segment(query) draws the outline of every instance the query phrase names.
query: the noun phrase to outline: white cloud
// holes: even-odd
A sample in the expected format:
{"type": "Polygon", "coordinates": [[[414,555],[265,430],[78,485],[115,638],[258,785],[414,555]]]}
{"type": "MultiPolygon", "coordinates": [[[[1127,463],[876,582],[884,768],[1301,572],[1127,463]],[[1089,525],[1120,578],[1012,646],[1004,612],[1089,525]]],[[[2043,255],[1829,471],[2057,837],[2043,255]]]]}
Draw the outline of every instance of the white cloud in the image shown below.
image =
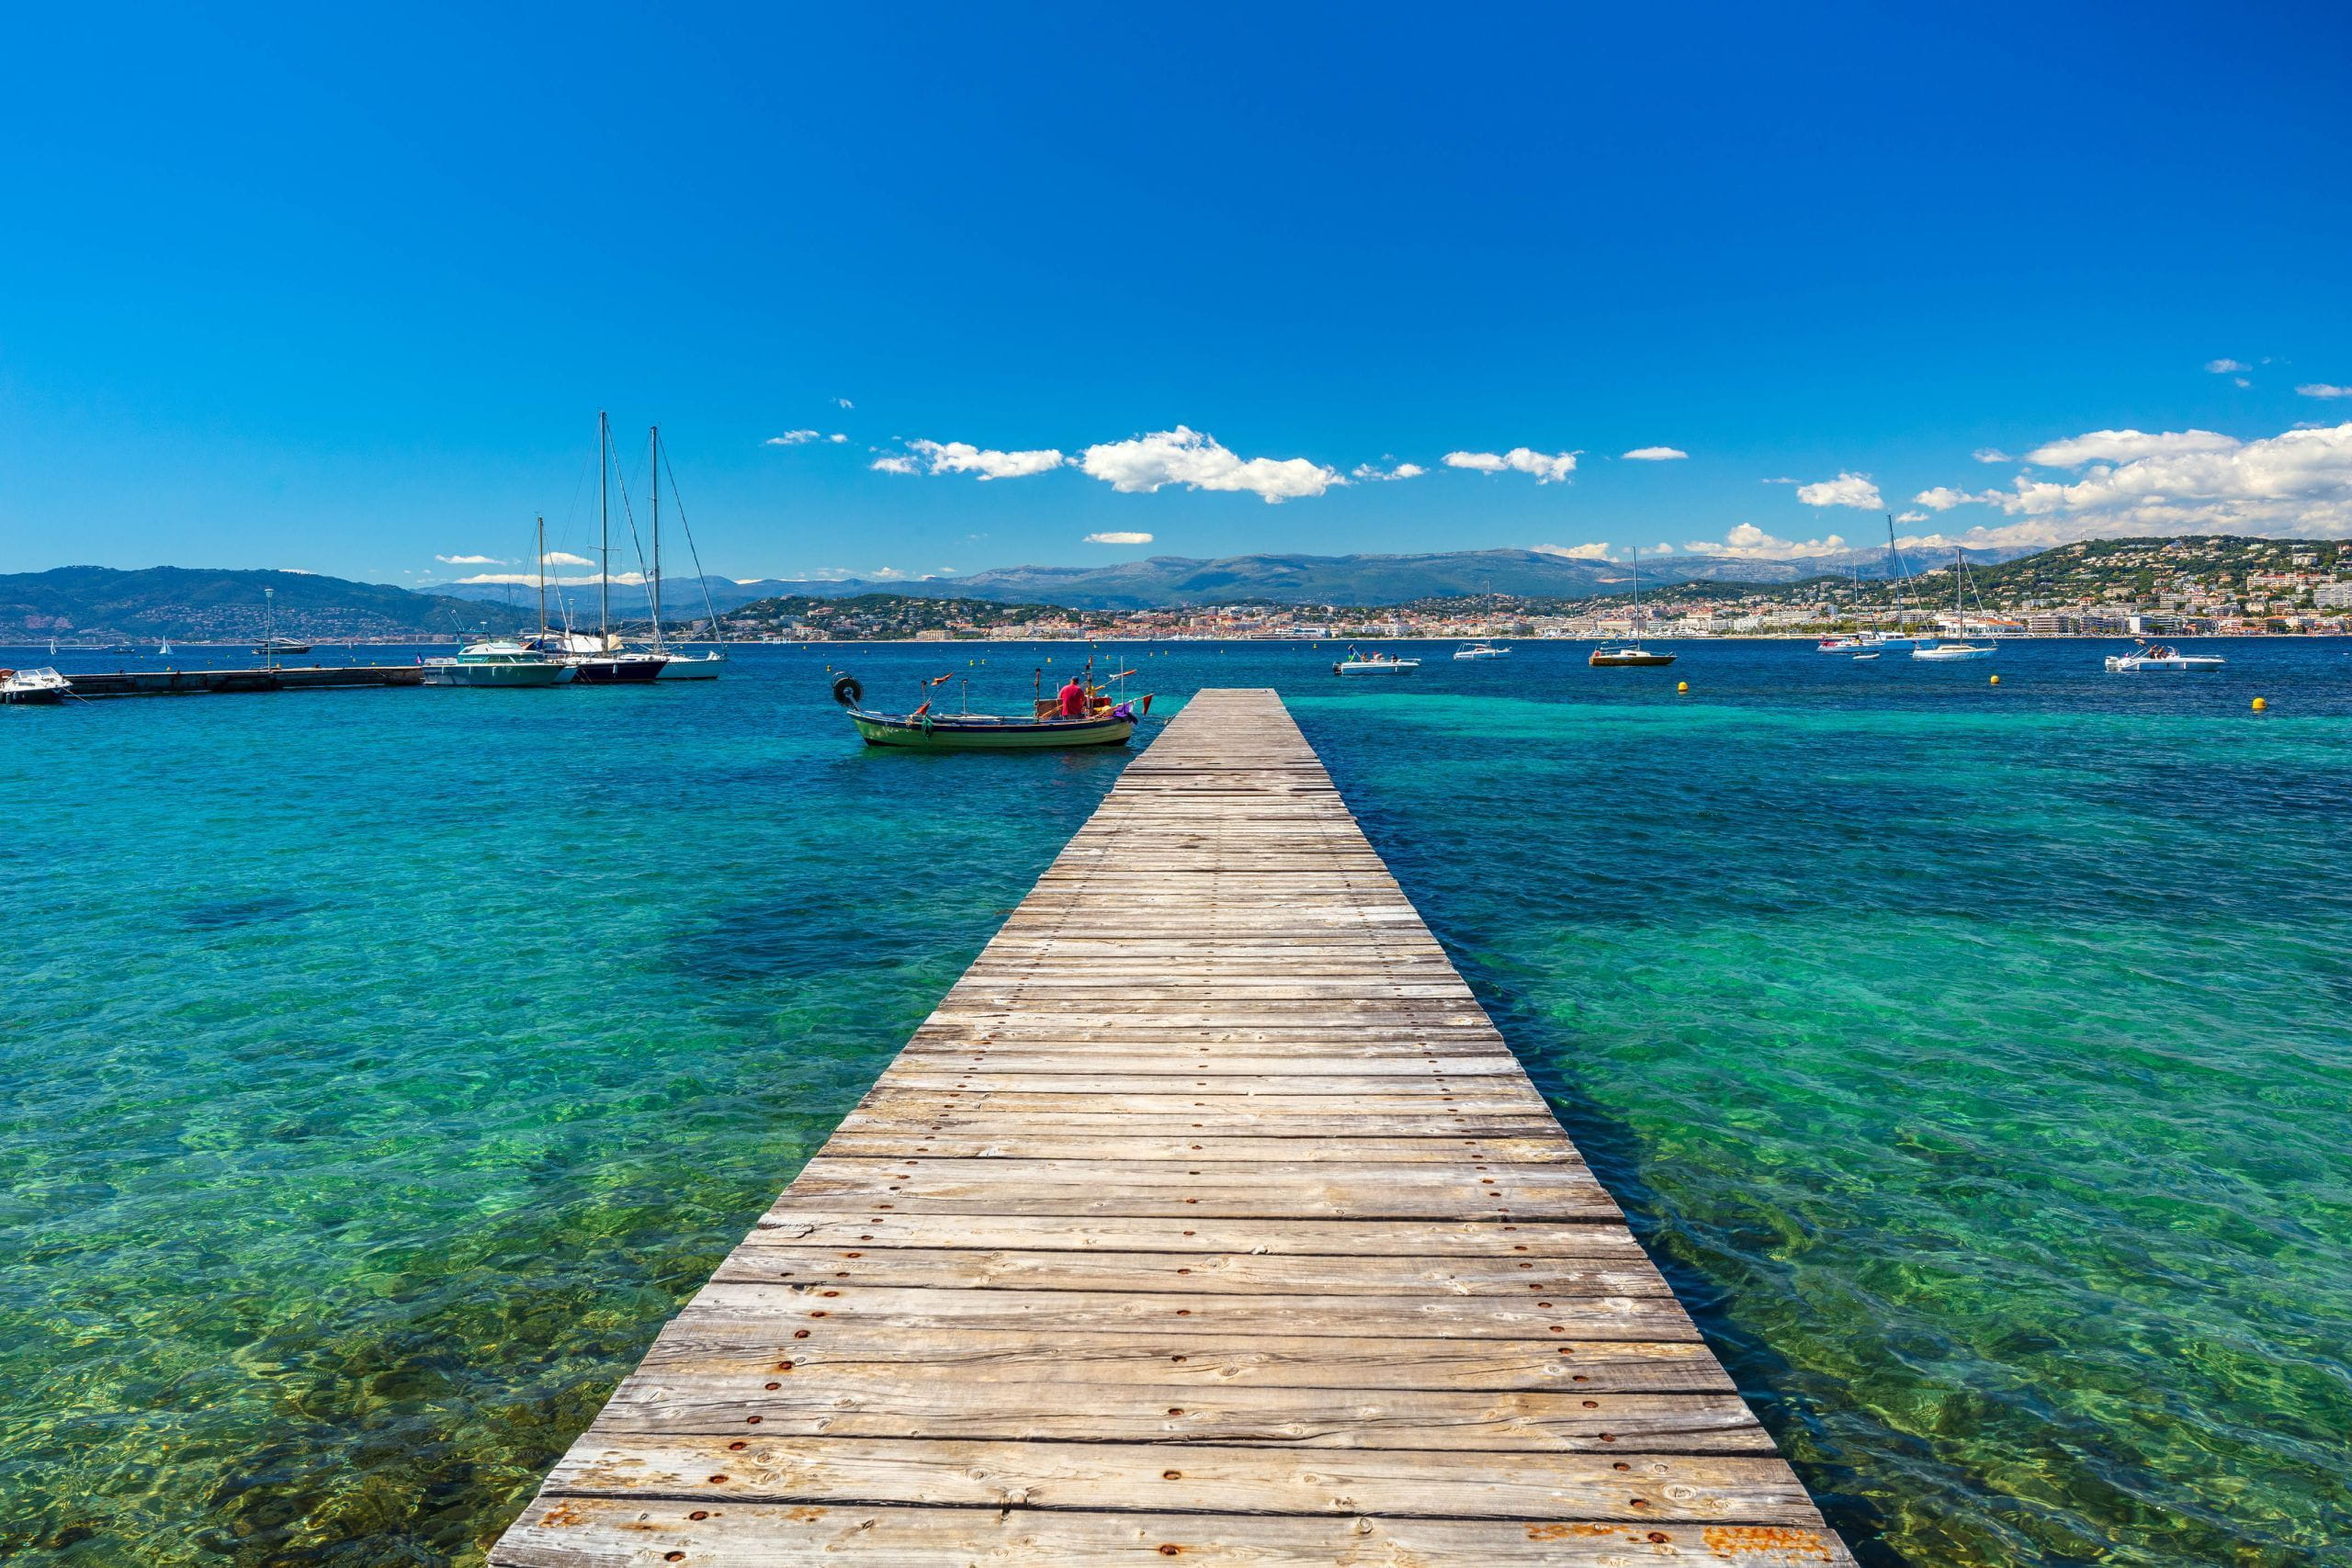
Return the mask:
{"type": "MultiPolygon", "coordinates": [[[[539,580],[536,575],[514,573],[480,574],[454,580],[464,585],[537,585],[539,580]]],[[[555,577],[548,580],[550,586],[595,586],[602,581],[596,574],[555,577]]],[[[638,572],[614,573],[609,581],[616,585],[637,585],[645,582],[644,574],[638,572]]]]}
{"type": "Polygon", "coordinates": [[[1372,463],[1361,464],[1351,470],[1352,477],[1363,480],[1380,482],[1409,479],[1425,475],[1428,471],[1424,467],[1411,462],[1402,462],[1385,469],[1372,463]]]}
{"type": "Polygon", "coordinates": [[[813,429],[796,429],[766,439],[763,444],[772,446],[791,446],[819,440],[821,433],[813,429]]]}
{"type": "Polygon", "coordinates": [[[2209,361],[2203,368],[2209,373],[2217,374],[2237,373],[2248,370],[2253,367],[2232,358],[2222,357],[2209,361]]]}
{"type": "Polygon", "coordinates": [[[850,400],[844,397],[835,397],[832,400],[840,409],[848,410],[853,409],[854,405],[850,400]]]}
{"type": "Polygon", "coordinates": [[[1575,559],[1607,560],[1611,558],[1606,542],[1594,542],[1566,547],[1543,543],[1531,547],[1534,552],[1575,559]]]}
{"type": "Polygon", "coordinates": [[[1171,482],[1202,491],[1253,492],[1270,503],[1323,493],[1329,488],[1347,482],[1336,469],[1306,459],[1241,458],[1209,436],[1181,424],[1170,430],[1088,447],[1077,461],[1084,472],[1125,493],[1150,493],[1171,482]]]}
{"type": "Polygon", "coordinates": [[[1448,466],[1492,474],[1510,470],[1532,474],[1541,483],[1564,482],[1577,466],[1577,454],[1574,452],[1547,455],[1521,446],[1502,454],[1460,451],[1446,454],[1442,460],[1448,466]]]}
{"type": "Polygon", "coordinates": [[[1996,503],[2004,492],[1995,490],[1972,493],[1947,487],[1939,486],[1917,493],[1913,499],[1915,504],[1938,512],[1947,511],[1959,505],[1973,503],[1996,503]]]}
{"type": "Polygon", "coordinates": [[[1928,543],[2051,545],[2083,538],[2207,533],[2352,538],[2352,422],[2335,425],[2293,429],[2275,436],[2217,446],[2210,440],[2166,446],[2160,442],[2145,455],[2114,464],[2097,463],[2073,482],[2052,482],[2020,474],[2010,491],[1986,492],[1986,497],[2017,521],[1928,543]]]}
{"type": "Polygon", "coordinates": [[[876,459],[869,467],[874,471],[907,475],[917,474],[920,470],[918,463],[914,457],[900,455],[886,455],[876,459]]]}
{"type": "Polygon", "coordinates": [[[927,460],[932,475],[971,472],[983,480],[1035,475],[1063,466],[1067,459],[1062,452],[1053,449],[1010,451],[979,448],[964,442],[943,443],[919,439],[908,443],[912,450],[927,460]]]}
{"type": "Polygon", "coordinates": [[[2233,385],[2241,389],[2246,389],[2251,388],[2253,384],[2250,379],[2243,376],[2233,378],[2233,385]]]}
{"type": "Polygon", "coordinates": [[[826,437],[831,444],[845,444],[849,439],[845,434],[836,433],[826,437]]]}
{"type": "Polygon", "coordinates": [[[1928,521],[1928,513],[1917,510],[1907,510],[1896,515],[1895,521],[1899,523],[1917,523],[1928,521]]]}
{"type": "Polygon", "coordinates": [[[1798,541],[1780,538],[1751,524],[1743,523],[1733,527],[1721,544],[1697,540],[1683,547],[1688,551],[1744,559],[1783,560],[1815,558],[1837,553],[1847,547],[1842,536],[1833,534],[1824,538],[1798,541]]]}
{"type": "Polygon", "coordinates": [[[1869,510],[1882,509],[1883,502],[1879,491],[1867,474],[1842,471],[1835,479],[1799,486],[1795,494],[1801,502],[1815,507],[1840,506],[1869,510]]]}
{"type": "Polygon", "coordinates": [[[1084,543],[1124,546],[1148,544],[1154,541],[1154,535],[1148,532],[1117,531],[1108,531],[1091,534],[1084,536],[1084,543]]]}
{"type": "Polygon", "coordinates": [[[475,554],[469,555],[437,555],[434,558],[439,562],[451,565],[500,565],[506,564],[502,558],[475,554]]]}
{"type": "Polygon", "coordinates": [[[1686,451],[1669,446],[1657,446],[1634,448],[1621,454],[1624,459],[1645,461],[1686,460],[1689,455],[1686,451]]]}
{"type": "Polygon", "coordinates": [[[2324,400],[2352,397],[2352,387],[2322,383],[2308,383],[2300,385],[2295,389],[2299,395],[2324,400]]]}
{"type": "Polygon", "coordinates": [[[594,561],[584,557],[559,550],[546,552],[541,558],[543,564],[550,566],[569,566],[584,567],[594,565],[594,561]]]}
{"type": "Polygon", "coordinates": [[[2027,455],[2026,461],[2034,465],[2072,468],[2096,462],[2130,462],[2153,456],[2223,452],[2237,448],[2238,441],[2215,432],[2193,429],[2185,432],[2146,433],[2132,429],[2097,431],[2043,445],[2027,455]]]}
{"type": "Polygon", "coordinates": [[[2015,460],[2009,454],[1998,448],[1991,447],[1983,447],[1973,451],[1971,456],[1974,461],[1984,464],[2005,464],[2015,460]]]}

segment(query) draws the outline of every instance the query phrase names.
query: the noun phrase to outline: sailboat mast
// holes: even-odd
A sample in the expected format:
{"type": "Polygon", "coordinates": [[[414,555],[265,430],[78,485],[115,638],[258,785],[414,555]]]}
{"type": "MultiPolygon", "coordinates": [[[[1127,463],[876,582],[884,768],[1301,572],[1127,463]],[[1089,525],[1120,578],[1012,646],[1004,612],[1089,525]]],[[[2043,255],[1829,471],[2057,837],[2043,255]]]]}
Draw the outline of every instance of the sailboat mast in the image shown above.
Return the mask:
{"type": "Polygon", "coordinates": [[[548,637],[545,532],[544,515],[539,514],[537,521],[537,584],[539,638],[543,647],[548,637]]]}
{"type": "Polygon", "coordinates": [[[608,505],[609,430],[605,411],[599,411],[600,599],[600,650],[609,651],[611,648],[609,630],[609,509],[608,505]]]}
{"type": "Polygon", "coordinates": [[[653,645],[657,650],[664,650],[662,626],[659,469],[660,448],[658,424],[649,428],[649,467],[650,470],[650,524],[652,548],[651,576],[649,590],[653,645]]]}

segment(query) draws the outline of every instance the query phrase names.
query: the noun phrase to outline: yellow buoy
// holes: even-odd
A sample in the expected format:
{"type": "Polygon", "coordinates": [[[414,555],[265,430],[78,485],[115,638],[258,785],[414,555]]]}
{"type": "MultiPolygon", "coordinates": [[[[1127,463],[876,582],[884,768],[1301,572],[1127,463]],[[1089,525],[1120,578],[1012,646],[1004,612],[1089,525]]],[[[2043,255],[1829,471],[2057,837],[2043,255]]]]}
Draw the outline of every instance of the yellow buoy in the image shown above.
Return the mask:
{"type": "Polygon", "coordinates": [[[1687,681],[1679,682],[1677,689],[1679,694],[1687,694],[1690,689],[1689,682],[1687,681]]]}
{"type": "Polygon", "coordinates": [[[2258,696],[2252,699],[2251,706],[2254,711],[2267,711],[2267,699],[2258,696]]]}
{"type": "Polygon", "coordinates": [[[2000,683],[2000,678],[1997,674],[1994,674],[1989,677],[1989,683],[1993,685],[1996,685],[2000,683]]]}

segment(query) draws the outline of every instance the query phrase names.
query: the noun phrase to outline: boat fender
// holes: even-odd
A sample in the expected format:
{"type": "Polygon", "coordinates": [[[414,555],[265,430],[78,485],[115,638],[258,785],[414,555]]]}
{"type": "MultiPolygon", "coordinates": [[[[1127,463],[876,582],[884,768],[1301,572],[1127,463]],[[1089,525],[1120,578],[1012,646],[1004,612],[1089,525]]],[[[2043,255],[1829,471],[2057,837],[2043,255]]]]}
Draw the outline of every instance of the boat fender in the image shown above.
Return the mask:
{"type": "Polygon", "coordinates": [[[832,682],[831,693],[835,701],[843,707],[854,708],[862,703],[863,693],[861,683],[852,675],[842,674],[832,682]]]}
{"type": "Polygon", "coordinates": [[[1115,719],[1131,721],[1136,716],[1132,703],[1123,702],[1110,708],[1109,716],[1115,719]]]}

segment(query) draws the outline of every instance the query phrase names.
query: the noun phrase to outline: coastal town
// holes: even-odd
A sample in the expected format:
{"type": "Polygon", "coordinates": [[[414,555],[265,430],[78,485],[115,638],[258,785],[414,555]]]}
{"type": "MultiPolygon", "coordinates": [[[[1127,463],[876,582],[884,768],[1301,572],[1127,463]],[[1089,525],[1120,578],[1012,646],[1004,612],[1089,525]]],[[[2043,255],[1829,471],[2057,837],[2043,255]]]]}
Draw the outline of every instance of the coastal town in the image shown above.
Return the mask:
{"type": "Polygon", "coordinates": [[[1525,637],[1804,637],[1902,626],[1952,637],[2345,635],[2352,630],[2352,565],[2331,542],[2191,537],[2079,542],[1987,568],[1962,568],[1957,593],[1951,564],[1882,578],[1824,576],[1787,584],[1685,582],[1635,599],[1631,592],[1574,601],[1498,595],[1421,600],[1393,606],[1298,605],[1261,603],[1104,611],[893,594],[763,600],[722,616],[730,639],[779,641],[1122,639],[1196,640],[1525,637]]]}

